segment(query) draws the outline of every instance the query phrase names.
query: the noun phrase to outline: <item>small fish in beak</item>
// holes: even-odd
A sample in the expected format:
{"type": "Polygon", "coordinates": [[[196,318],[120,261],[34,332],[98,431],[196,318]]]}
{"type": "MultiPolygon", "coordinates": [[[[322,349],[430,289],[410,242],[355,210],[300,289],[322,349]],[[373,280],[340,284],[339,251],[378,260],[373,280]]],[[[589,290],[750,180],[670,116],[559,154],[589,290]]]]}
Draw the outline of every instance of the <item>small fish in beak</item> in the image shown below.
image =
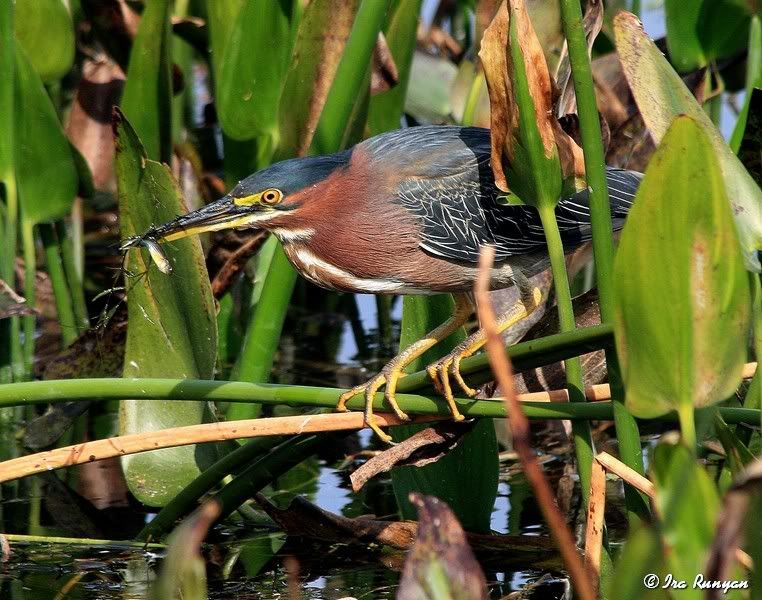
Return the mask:
{"type": "Polygon", "coordinates": [[[120,249],[123,251],[138,247],[145,247],[148,251],[153,261],[161,273],[168,275],[172,273],[172,265],[156,240],[151,237],[145,236],[135,236],[124,241],[120,249]]]}

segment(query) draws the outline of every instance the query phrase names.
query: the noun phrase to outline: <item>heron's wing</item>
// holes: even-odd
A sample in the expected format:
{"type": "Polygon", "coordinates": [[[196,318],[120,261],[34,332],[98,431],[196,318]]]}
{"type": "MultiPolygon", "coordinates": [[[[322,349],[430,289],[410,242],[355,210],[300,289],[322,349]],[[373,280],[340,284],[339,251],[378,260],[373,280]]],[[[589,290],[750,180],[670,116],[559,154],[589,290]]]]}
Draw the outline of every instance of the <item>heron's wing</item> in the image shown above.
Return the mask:
{"type": "MultiPolygon", "coordinates": [[[[537,211],[533,207],[505,205],[497,200],[499,192],[495,187],[489,162],[489,137],[478,136],[463,143],[464,138],[462,130],[458,140],[448,145],[440,142],[427,161],[430,176],[410,175],[404,175],[398,187],[398,201],[419,219],[421,230],[421,247],[429,253],[451,260],[474,264],[478,261],[479,250],[482,245],[493,245],[496,250],[496,260],[500,261],[544,250],[546,245],[543,228],[537,211]]],[[[569,250],[592,238],[587,189],[561,201],[556,210],[559,227],[565,248],[569,250]]],[[[616,231],[622,227],[641,177],[639,173],[608,168],[607,174],[611,199],[613,227],[616,231]]]]}

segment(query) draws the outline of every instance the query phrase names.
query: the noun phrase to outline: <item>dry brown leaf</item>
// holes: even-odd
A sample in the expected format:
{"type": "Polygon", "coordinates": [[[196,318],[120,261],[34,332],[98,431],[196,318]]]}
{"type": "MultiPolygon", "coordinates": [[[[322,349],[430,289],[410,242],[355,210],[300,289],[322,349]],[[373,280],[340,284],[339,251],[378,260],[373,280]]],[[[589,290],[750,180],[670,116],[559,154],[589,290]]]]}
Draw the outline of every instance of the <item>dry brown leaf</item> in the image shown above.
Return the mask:
{"type": "Polygon", "coordinates": [[[370,95],[375,95],[391,89],[399,82],[399,75],[397,67],[392,54],[385,37],[382,32],[379,32],[377,41],[373,51],[370,90],[370,95]]]}
{"type": "Polygon", "coordinates": [[[79,151],[85,159],[90,169],[96,190],[115,192],[116,188],[113,166],[114,148],[114,139],[112,125],[112,108],[119,102],[124,84],[124,78],[118,66],[106,58],[96,60],[86,59],[83,64],[83,73],[72,106],[67,127],[67,133],[71,142],[79,151]]]}
{"type": "Polygon", "coordinates": [[[485,74],[490,101],[491,163],[497,187],[505,191],[510,190],[503,168],[503,156],[509,163],[514,155],[514,143],[513,133],[518,127],[518,115],[510,77],[508,51],[509,15],[507,5],[503,2],[483,36],[479,53],[485,74]]]}
{"type": "MultiPolygon", "coordinates": [[[[746,467],[725,494],[722,508],[717,520],[718,524],[705,571],[706,580],[719,581],[733,579],[732,570],[734,563],[738,561],[740,548],[746,536],[745,525],[746,515],[750,509],[759,507],[762,490],[762,459],[758,459],[746,467]]],[[[707,590],[707,598],[714,600],[723,597],[721,588],[716,590],[707,590]]]]}
{"type": "Polygon", "coordinates": [[[584,176],[584,158],[580,147],[564,132],[553,113],[554,88],[543,52],[528,14],[523,0],[509,0],[500,6],[491,24],[485,31],[479,54],[484,70],[490,99],[492,142],[492,164],[496,185],[504,191],[509,191],[509,183],[506,178],[504,166],[513,160],[519,125],[518,108],[514,90],[515,67],[510,52],[509,40],[512,18],[522,53],[529,91],[534,103],[537,126],[546,157],[550,157],[557,150],[564,176],[584,176]]]}
{"type": "MultiPolygon", "coordinates": [[[[257,494],[254,499],[265,512],[288,534],[331,542],[354,542],[382,544],[400,550],[407,550],[413,546],[418,532],[419,523],[413,521],[385,521],[368,517],[348,518],[322,509],[301,496],[296,496],[287,508],[276,507],[264,494],[257,494]]],[[[546,555],[556,552],[552,540],[545,536],[531,537],[516,535],[481,534],[465,533],[469,545],[476,551],[488,553],[503,552],[540,553],[546,555]]]]}
{"type": "Polygon", "coordinates": [[[472,422],[466,424],[451,422],[438,423],[419,432],[366,461],[362,466],[353,472],[350,478],[354,492],[359,491],[365,484],[369,480],[380,473],[390,471],[393,467],[406,466],[421,467],[435,462],[458,445],[463,436],[473,428],[472,422]]]}
{"type": "Polygon", "coordinates": [[[0,319],[16,316],[30,315],[35,314],[35,310],[31,306],[27,305],[25,299],[17,294],[4,280],[0,279],[0,319]]]}

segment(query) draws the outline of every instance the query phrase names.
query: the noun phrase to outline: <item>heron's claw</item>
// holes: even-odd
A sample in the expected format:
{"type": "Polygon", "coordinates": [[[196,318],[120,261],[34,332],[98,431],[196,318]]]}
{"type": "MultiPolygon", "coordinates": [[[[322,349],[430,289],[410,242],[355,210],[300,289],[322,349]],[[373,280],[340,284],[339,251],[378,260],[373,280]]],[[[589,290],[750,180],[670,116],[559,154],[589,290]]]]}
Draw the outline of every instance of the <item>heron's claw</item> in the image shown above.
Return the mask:
{"type": "Polygon", "coordinates": [[[446,400],[455,421],[460,421],[465,418],[460,412],[455,402],[451,382],[452,378],[467,397],[475,397],[478,392],[466,383],[460,371],[460,365],[463,358],[471,355],[474,351],[469,347],[460,344],[450,353],[431,364],[427,368],[427,372],[436,389],[446,400]]]}
{"type": "Polygon", "coordinates": [[[373,404],[377,391],[385,384],[384,396],[385,400],[400,421],[409,421],[410,417],[400,408],[396,400],[395,392],[398,379],[404,375],[400,366],[390,363],[377,375],[365,383],[355,387],[342,394],[339,398],[336,409],[342,412],[347,411],[346,403],[353,397],[362,393],[365,399],[365,422],[384,443],[393,443],[391,437],[378,426],[373,410],[373,404]]]}

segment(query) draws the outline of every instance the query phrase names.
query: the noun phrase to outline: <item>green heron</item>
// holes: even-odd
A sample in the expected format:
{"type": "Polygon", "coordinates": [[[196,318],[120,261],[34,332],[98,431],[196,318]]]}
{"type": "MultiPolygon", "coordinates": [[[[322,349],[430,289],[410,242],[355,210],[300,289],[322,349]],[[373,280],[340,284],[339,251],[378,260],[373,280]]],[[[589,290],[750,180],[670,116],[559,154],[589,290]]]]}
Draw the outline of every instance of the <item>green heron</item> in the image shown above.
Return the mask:
{"type": "MultiPolygon", "coordinates": [[[[539,302],[539,291],[528,286],[528,277],[545,270],[549,263],[542,224],[535,208],[501,203],[490,165],[490,131],[482,128],[447,126],[421,126],[384,133],[333,155],[290,159],[270,166],[242,180],[229,194],[205,207],[154,228],[124,246],[146,245],[155,257],[159,243],[198,233],[235,227],[251,227],[269,230],[281,241],[286,254],[300,275],[322,287],[347,292],[382,294],[418,294],[455,293],[455,312],[447,321],[392,359],[376,377],[340,396],[337,408],[344,411],[348,398],[364,392],[366,422],[384,441],[390,439],[376,424],[371,408],[374,395],[385,383],[384,398],[399,418],[407,418],[395,400],[395,387],[406,365],[463,325],[474,314],[470,295],[477,273],[478,257],[481,245],[494,245],[497,258],[490,277],[493,290],[518,284],[523,301],[499,320],[502,331],[527,316],[539,302]]],[[[483,346],[484,336],[480,330],[427,369],[456,420],[463,418],[455,404],[450,380],[451,376],[468,396],[476,395],[460,375],[460,361],[483,346]]],[[[565,251],[570,252],[592,237],[587,189],[560,200],[556,212],[565,251]]],[[[642,174],[608,167],[607,174],[614,230],[622,228],[642,174]]]]}

